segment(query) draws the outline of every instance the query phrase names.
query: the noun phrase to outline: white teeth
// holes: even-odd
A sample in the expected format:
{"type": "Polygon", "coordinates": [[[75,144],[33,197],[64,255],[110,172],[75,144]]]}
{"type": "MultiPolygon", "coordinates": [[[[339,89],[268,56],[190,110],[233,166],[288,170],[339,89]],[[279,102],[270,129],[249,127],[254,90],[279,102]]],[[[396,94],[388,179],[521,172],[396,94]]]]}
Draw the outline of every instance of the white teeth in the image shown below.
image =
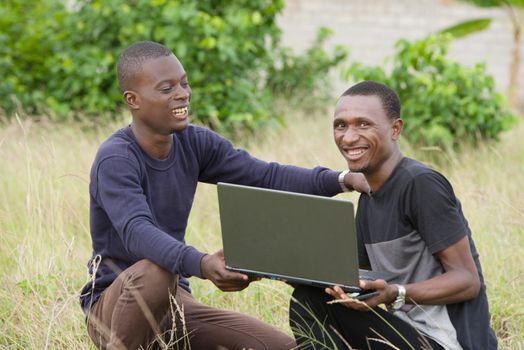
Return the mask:
{"type": "Polygon", "coordinates": [[[176,116],[182,115],[187,113],[188,109],[188,107],[183,107],[185,108],[176,108],[172,110],[172,113],[176,116]]]}
{"type": "Polygon", "coordinates": [[[355,150],[349,150],[348,153],[350,156],[357,156],[362,154],[366,151],[363,149],[357,149],[355,150]]]}

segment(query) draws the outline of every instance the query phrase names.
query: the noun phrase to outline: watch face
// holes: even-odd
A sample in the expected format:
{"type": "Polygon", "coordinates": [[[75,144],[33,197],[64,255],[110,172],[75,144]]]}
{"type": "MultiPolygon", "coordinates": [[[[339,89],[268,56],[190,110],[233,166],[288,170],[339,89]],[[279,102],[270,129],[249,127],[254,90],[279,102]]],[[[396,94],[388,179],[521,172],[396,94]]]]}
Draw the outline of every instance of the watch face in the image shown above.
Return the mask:
{"type": "Polygon", "coordinates": [[[401,300],[396,300],[393,304],[393,306],[392,304],[393,309],[397,310],[401,308],[404,304],[405,303],[401,300]]]}

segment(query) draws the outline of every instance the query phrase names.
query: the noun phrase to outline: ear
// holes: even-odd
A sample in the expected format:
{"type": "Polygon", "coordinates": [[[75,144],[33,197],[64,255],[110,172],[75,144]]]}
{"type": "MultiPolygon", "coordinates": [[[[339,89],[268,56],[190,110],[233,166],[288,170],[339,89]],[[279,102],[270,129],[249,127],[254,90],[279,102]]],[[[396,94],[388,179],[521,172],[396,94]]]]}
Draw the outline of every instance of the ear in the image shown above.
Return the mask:
{"type": "Polygon", "coordinates": [[[129,107],[129,108],[133,110],[137,110],[140,109],[140,99],[139,95],[135,92],[130,90],[126,90],[123,94],[123,96],[124,100],[129,107]]]}
{"type": "Polygon", "coordinates": [[[403,120],[399,118],[392,122],[391,130],[392,134],[391,133],[392,140],[397,141],[400,137],[403,126],[403,120]]]}

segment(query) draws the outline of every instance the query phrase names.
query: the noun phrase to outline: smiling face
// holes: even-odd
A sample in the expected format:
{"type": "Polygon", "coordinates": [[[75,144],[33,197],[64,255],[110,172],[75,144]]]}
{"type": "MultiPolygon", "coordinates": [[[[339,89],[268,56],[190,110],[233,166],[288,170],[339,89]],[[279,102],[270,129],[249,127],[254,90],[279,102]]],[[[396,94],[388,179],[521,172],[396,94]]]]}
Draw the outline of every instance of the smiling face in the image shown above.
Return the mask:
{"type": "Polygon", "coordinates": [[[133,112],[134,122],[137,126],[146,130],[151,134],[168,135],[186,128],[188,124],[188,113],[191,91],[185,70],[177,58],[173,54],[145,60],[142,65],[140,71],[133,77],[130,89],[124,92],[124,98],[133,112]]]}
{"type": "Polygon", "coordinates": [[[380,172],[384,164],[395,155],[401,155],[397,143],[402,126],[402,120],[389,118],[385,111],[380,98],[375,95],[348,95],[340,98],[336,106],[333,125],[334,129],[334,140],[341,153],[346,160],[351,171],[362,172],[368,178],[380,172]]]}

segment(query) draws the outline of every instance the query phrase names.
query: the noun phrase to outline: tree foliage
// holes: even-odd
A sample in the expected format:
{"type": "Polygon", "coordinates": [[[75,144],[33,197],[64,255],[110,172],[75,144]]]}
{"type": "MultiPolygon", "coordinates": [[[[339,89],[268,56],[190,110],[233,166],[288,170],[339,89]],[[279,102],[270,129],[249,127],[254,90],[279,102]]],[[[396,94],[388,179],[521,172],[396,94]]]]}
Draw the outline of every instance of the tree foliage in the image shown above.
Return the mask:
{"type": "Polygon", "coordinates": [[[73,2],[62,0],[5,0],[0,5],[0,75],[4,77],[0,84],[0,106],[9,117],[18,109],[33,115],[47,114],[59,119],[118,114],[123,105],[117,86],[115,64],[122,49],[137,40],[152,40],[162,43],[173,50],[185,66],[193,90],[192,117],[221,130],[243,127],[253,129],[273,119],[276,114],[273,101],[275,94],[282,92],[282,80],[296,79],[284,90],[288,93],[298,93],[306,90],[305,85],[308,81],[323,77],[341,59],[339,54],[332,58],[320,49],[321,42],[315,43],[315,56],[285,56],[279,45],[280,31],[275,22],[275,17],[283,8],[283,0],[206,0],[202,1],[180,0],[111,0],[80,0],[73,2]],[[294,70],[273,66],[280,57],[307,64],[295,66],[294,70]],[[316,71],[307,70],[306,65],[320,61],[316,71]],[[268,70],[277,77],[268,83],[268,70]],[[73,4],[72,8],[66,7],[66,3],[73,4]],[[268,86],[276,89],[274,94],[268,86]]]}
{"type": "Polygon", "coordinates": [[[469,2],[481,7],[491,7],[510,6],[517,6],[524,7],[524,0],[460,0],[462,1],[469,2]]]}
{"type": "Polygon", "coordinates": [[[477,32],[484,31],[490,26],[491,22],[491,18],[477,18],[479,19],[474,19],[462,21],[456,24],[438,31],[437,34],[447,34],[451,35],[455,39],[465,37],[477,32]]]}
{"type": "Polygon", "coordinates": [[[392,70],[388,72],[380,66],[368,67],[358,63],[353,64],[346,72],[345,77],[357,80],[373,80],[385,83],[399,94],[402,105],[402,117],[405,122],[403,135],[415,144],[427,146],[439,146],[444,148],[455,147],[462,142],[475,144],[483,140],[497,139],[500,133],[510,127],[517,119],[505,109],[503,96],[495,91],[494,78],[486,73],[484,64],[477,64],[472,67],[465,67],[448,59],[447,54],[450,36],[435,35],[415,42],[409,42],[403,39],[396,43],[396,54],[391,58],[392,70]]]}
{"type": "Polygon", "coordinates": [[[517,98],[519,87],[519,78],[521,50],[521,41],[524,23],[523,22],[523,18],[524,0],[462,0],[460,1],[471,3],[480,7],[502,7],[507,13],[512,25],[513,45],[511,56],[511,61],[509,69],[509,78],[508,97],[510,105],[514,107],[517,105],[517,98]]]}
{"type": "Polygon", "coordinates": [[[310,48],[300,55],[294,54],[291,49],[287,48],[278,47],[273,54],[274,63],[268,67],[267,76],[267,86],[276,96],[284,96],[288,104],[299,104],[303,106],[318,108],[318,102],[327,102],[327,98],[331,97],[330,84],[330,76],[327,74],[331,68],[337,66],[345,60],[348,56],[348,51],[347,47],[340,45],[335,46],[333,53],[327,53],[323,47],[325,41],[333,34],[330,29],[322,27],[318,32],[315,40],[310,48]],[[308,101],[312,101],[311,106],[303,101],[306,96],[308,101]]]}

